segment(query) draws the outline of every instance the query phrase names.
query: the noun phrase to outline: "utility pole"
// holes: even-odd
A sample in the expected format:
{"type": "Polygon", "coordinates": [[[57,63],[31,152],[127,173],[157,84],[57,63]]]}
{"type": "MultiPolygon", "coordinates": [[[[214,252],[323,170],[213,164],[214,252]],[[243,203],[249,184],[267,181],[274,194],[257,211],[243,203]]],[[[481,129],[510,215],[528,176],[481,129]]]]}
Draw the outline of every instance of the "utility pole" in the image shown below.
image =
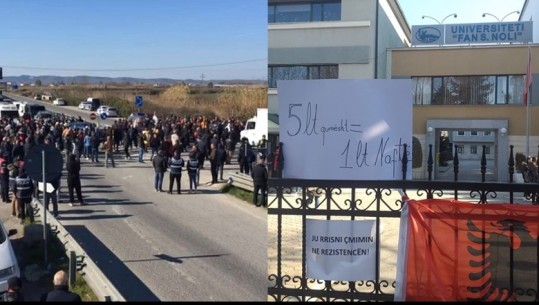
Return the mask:
{"type": "Polygon", "coordinates": [[[205,75],[203,74],[200,76],[202,81],[202,87],[204,84],[204,79],[205,75]]]}

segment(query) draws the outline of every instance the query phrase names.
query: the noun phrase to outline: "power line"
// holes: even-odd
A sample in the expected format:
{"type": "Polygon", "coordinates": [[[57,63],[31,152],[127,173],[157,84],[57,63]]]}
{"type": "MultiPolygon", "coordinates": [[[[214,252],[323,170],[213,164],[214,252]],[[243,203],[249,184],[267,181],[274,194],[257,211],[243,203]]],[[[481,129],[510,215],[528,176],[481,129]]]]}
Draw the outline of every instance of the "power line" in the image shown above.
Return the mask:
{"type": "Polygon", "coordinates": [[[220,63],[212,64],[201,65],[183,66],[170,67],[148,68],[141,68],[119,69],[96,69],[74,68],[60,68],[38,67],[12,66],[3,65],[4,68],[27,69],[30,70],[45,70],[68,71],[80,71],[107,72],[117,72],[140,71],[147,71],[170,70],[174,70],[187,69],[208,67],[212,67],[230,65],[261,61],[266,61],[268,58],[263,58],[259,59],[254,59],[241,61],[220,63]]]}

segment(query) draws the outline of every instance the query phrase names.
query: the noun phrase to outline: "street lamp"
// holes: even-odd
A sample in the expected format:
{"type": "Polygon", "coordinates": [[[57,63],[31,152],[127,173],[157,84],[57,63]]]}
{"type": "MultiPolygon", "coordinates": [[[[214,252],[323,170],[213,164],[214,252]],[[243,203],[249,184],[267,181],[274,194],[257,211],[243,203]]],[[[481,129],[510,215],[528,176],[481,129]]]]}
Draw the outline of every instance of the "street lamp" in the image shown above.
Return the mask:
{"type": "Polygon", "coordinates": [[[503,22],[505,18],[512,14],[516,13],[517,15],[520,14],[520,11],[516,10],[514,11],[513,11],[507,14],[502,18],[501,19],[501,20],[496,16],[490,13],[484,13],[483,12],[482,17],[486,17],[488,15],[493,17],[499,22],[503,22]]]}
{"type": "Polygon", "coordinates": [[[424,15],[423,14],[422,19],[428,18],[433,20],[437,22],[438,24],[442,24],[446,19],[452,16],[455,18],[457,18],[457,14],[456,13],[452,13],[452,14],[447,15],[441,22],[439,21],[435,18],[430,16],[424,15]]]}

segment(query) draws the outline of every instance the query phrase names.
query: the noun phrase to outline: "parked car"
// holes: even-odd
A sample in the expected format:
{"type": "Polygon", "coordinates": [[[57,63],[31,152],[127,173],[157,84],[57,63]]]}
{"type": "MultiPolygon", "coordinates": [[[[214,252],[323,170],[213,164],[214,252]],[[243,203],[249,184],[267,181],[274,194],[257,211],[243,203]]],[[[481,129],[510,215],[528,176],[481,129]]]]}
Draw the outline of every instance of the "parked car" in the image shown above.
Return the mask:
{"type": "Polygon", "coordinates": [[[148,116],[145,113],[141,112],[133,112],[127,117],[127,121],[132,123],[133,127],[146,126],[146,125],[149,120],[148,116]]]}
{"type": "Polygon", "coordinates": [[[53,118],[53,113],[45,110],[46,111],[40,111],[34,116],[34,120],[37,120],[42,119],[46,121],[47,121],[53,118]]]}
{"type": "Polygon", "coordinates": [[[9,237],[18,233],[16,229],[11,229],[7,231],[4,226],[2,220],[0,220],[0,294],[7,291],[7,282],[10,277],[15,276],[20,277],[20,271],[17,259],[14,252],[11,242],[9,237]]]}
{"type": "Polygon", "coordinates": [[[53,101],[53,105],[59,106],[63,106],[67,104],[66,103],[64,99],[62,98],[58,98],[53,101]]]}
{"type": "Polygon", "coordinates": [[[71,121],[69,124],[69,126],[73,129],[77,129],[81,130],[92,127],[92,126],[95,127],[95,125],[94,123],[77,121],[71,121]]]}
{"type": "Polygon", "coordinates": [[[92,108],[92,104],[93,106],[92,102],[85,101],[81,101],[79,104],[78,108],[81,110],[90,110],[91,112],[92,108]]]}
{"type": "Polygon", "coordinates": [[[103,113],[106,113],[107,117],[117,117],[118,115],[118,113],[117,108],[109,106],[100,106],[97,110],[97,114],[100,115],[103,113]]]}
{"type": "Polygon", "coordinates": [[[43,97],[39,94],[37,94],[32,98],[35,100],[41,100],[42,98],[43,97]]]}

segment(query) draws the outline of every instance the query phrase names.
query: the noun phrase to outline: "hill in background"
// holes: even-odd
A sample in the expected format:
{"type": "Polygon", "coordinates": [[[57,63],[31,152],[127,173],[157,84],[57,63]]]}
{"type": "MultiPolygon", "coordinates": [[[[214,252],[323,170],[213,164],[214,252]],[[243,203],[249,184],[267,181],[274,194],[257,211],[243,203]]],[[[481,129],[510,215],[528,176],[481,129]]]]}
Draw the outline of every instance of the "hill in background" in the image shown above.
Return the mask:
{"type": "MultiPolygon", "coordinates": [[[[49,75],[34,76],[28,75],[23,75],[19,76],[4,76],[3,82],[14,84],[24,84],[26,85],[35,84],[40,81],[40,85],[61,84],[84,84],[88,85],[109,84],[150,84],[165,85],[180,84],[182,83],[187,84],[202,85],[202,80],[186,79],[182,80],[166,78],[153,78],[147,79],[143,78],[121,77],[116,77],[82,76],[74,76],[68,77],[49,75]]],[[[234,79],[232,80],[204,80],[204,84],[213,83],[213,84],[238,85],[266,84],[267,80],[250,80],[234,79]]]]}

